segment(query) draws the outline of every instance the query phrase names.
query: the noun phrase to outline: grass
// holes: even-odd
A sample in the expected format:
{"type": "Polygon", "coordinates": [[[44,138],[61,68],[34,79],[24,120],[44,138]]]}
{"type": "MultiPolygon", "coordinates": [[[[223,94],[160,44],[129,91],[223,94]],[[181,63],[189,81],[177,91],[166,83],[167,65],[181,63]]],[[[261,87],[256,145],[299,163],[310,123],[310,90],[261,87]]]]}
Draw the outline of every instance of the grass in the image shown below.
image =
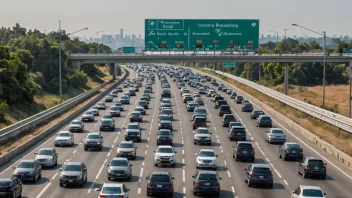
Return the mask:
{"type": "MultiPolygon", "coordinates": [[[[349,138],[349,133],[345,131],[339,130],[338,128],[321,121],[302,112],[288,106],[249,87],[234,80],[225,77],[207,70],[199,69],[202,71],[211,75],[216,76],[233,85],[244,91],[266,104],[282,114],[286,116],[300,125],[334,146],[352,157],[352,139],[349,138]]],[[[307,87],[296,87],[290,91],[292,94],[295,93],[300,96],[303,95],[307,98],[319,98],[319,89],[314,90],[307,87]]],[[[341,97],[338,91],[331,91],[326,98],[330,98],[328,96],[341,97]],[[337,95],[333,95],[334,92],[337,95]]],[[[315,102],[317,103],[320,101],[317,99],[311,99],[311,103],[315,102]]],[[[334,103],[333,99],[329,99],[329,105],[333,105],[334,103]]],[[[273,88],[279,90],[282,88],[280,86],[273,88]]],[[[340,101],[337,98],[336,102],[340,101]]],[[[326,90],[329,92],[330,88],[326,90]]]]}

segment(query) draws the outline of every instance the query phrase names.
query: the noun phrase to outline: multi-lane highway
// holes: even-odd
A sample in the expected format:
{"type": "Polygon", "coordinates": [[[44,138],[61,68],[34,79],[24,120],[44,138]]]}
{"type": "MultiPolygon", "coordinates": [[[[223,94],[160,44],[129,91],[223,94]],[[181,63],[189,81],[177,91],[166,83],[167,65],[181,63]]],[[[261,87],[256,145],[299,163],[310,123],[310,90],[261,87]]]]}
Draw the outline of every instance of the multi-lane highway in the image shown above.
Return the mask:
{"type": "MultiPolygon", "coordinates": [[[[100,151],[84,151],[83,144],[87,133],[99,131],[99,125],[98,121],[102,115],[107,114],[108,110],[100,110],[100,116],[95,117],[95,123],[85,123],[85,131],[81,133],[75,133],[75,147],[56,147],[58,154],[58,166],[52,169],[48,168],[43,169],[41,179],[36,183],[24,183],[23,196],[32,198],[65,197],[98,197],[99,193],[94,189],[101,187],[103,183],[123,182],[130,190],[129,197],[146,197],[147,182],[146,177],[153,171],[169,171],[175,177],[174,184],[174,197],[195,197],[192,192],[193,181],[192,177],[196,172],[196,154],[201,149],[206,148],[213,149],[218,156],[217,161],[218,166],[216,171],[222,179],[220,183],[221,189],[220,197],[226,198],[235,197],[251,198],[261,197],[265,198],[272,197],[282,198],[291,196],[291,192],[301,185],[313,185],[320,186],[329,197],[344,198],[351,197],[352,193],[350,186],[352,182],[351,171],[344,168],[332,161],[327,163],[327,175],[326,180],[314,179],[306,179],[297,173],[297,162],[291,161],[284,161],[279,158],[278,152],[279,146],[268,144],[264,137],[266,128],[255,128],[255,120],[250,119],[250,113],[241,112],[241,106],[236,104],[226,93],[222,93],[231,107],[233,112],[246,128],[247,140],[253,142],[256,153],[255,163],[266,163],[270,165],[274,175],[274,189],[258,187],[248,187],[244,179],[244,169],[249,166],[252,162],[236,162],[232,157],[234,142],[230,142],[227,138],[227,127],[222,127],[222,119],[210,98],[202,95],[205,105],[209,112],[207,126],[212,135],[212,145],[194,145],[191,121],[192,113],[187,111],[179,90],[174,82],[168,77],[171,88],[174,117],[173,126],[174,142],[173,146],[176,151],[176,167],[154,167],[154,152],[157,148],[156,139],[158,131],[159,112],[161,93],[160,82],[157,77],[153,87],[152,99],[147,114],[143,116],[142,129],[142,142],[136,143],[137,149],[137,158],[129,161],[132,165],[132,181],[107,181],[107,163],[116,156],[116,145],[124,140],[125,128],[129,122],[129,115],[135,108],[143,92],[144,86],[136,95],[131,97],[130,105],[125,105],[121,117],[115,118],[116,127],[114,132],[101,132],[104,138],[104,148],[100,151]],[[59,168],[68,161],[76,161],[83,162],[88,168],[88,180],[84,187],[59,187],[59,168]]],[[[283,129],[288,141],[298,142],[302,146],[305,156],[328,157],[316,151],[312,145],[302,137],[294,134],[284,128],[274,120],[273,127],[279,127],[283,129]]],[[[46,147],[54,147],[54,135],[22,158],[27,159],[35,159],[33,152],[46,147]]],[[[14,170],[10,167],[1,172],[0,177],[11,177],[14,170]]],[[[114,102],[106,102],[107,109],[119,99],[114,97],[114,102]]],[[[135,74],[131,69],[130,78],[134,78],[135,74]]],[[[197,89],[188,87],[192,93],[197,89]]],[[[68,130],[68,125],[61,129],[68,130]]],[[[125,92],[129,88],[123,88],[125,92]]]]}

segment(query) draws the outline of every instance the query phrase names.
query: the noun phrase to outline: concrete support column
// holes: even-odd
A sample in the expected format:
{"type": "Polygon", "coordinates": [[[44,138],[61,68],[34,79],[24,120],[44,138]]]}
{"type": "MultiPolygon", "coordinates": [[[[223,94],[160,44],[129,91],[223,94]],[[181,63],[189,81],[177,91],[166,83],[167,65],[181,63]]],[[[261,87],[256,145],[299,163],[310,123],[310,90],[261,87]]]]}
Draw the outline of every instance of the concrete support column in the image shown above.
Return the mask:
{"type": "Polygon", "coordinates": [[[115,63],[115,68],[114,66],[115,70],[115,74],[118,76],[121,75],[121,71],[120,64],[119,63],[115,63]]]}
{"type": "Polygon", "coordinates": [[[109,66],[110,73],[112,76],[113,80],[117,79],[116,78],[115,67],[115,63],[110,63],[108,64],[109,66]]]}
{"type": "Polygon", "coordinates": [[[71,61],[72,65],[72,68],[75,69],[76,69],[80,70],[81,62],[80,60],[73,60],[71,61]]]}
{"type": "Polygon", "coordinates": [[[258,64],[259,72],[259,82],[261,79],[261,63],[258,64]]]}
{"type": "Polygon", "coordinates": [[[284,75],[285,73],[284,78],[284,94],[287,95],[288,95],[288,77],[289,63],[286,63],[285,69],[284,73],[285,71],[284,75]]]}
{"type": "Polygon", "coordinates": [[[352,61],[350,58],[349,67],[349,101],[348,99],[349,103],[349,116],[350,118],[352,117],[351,113],[352,114],[351,104],[352,98],[352,61]]]}

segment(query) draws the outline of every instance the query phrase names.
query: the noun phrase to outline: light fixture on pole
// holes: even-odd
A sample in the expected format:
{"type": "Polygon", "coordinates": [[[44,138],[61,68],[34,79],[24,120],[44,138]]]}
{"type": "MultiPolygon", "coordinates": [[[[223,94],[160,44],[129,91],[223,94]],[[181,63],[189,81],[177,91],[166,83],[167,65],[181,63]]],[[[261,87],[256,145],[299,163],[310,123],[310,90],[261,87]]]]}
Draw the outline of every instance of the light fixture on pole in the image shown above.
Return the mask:
{"type": "Polygon", "coordinates": [[[99,54],[99,47],[98,34],[104,31],[102,30],[97,32],[96,31],[97,37],[97,54],[99,54]]]}
{"type": "Polygon", "coordinates": [[[324,48],[323,52],[324,52],[323,58],[324,56],[323,65],[323,95],[322,108],[326,107],[325,106],[325,83],[326,85],[325,81],[326,67],[326,31],[324,31],[320,33],[304,27],[297,24],[293,24],[291,25],[296,26],[304,29],[309,31],[320,35],[323,36],[324,40],[324,48]]]}
{"type": "MultiPolygon", "coordinates": [[[[59,87],[60,91],[59,89],[60,95],[60,103],[62,103],[62,73],[61,69],[62,71],[61,58],[61,52],[62,48],[61,39],[62,30],[61,29],[61,20],[59,20],[59,87]]],[[[67,36],[84,30],[86,30],[89,28],[83,28],[83,29],[76,31],[72,33],[67,34],[67,36]]]]}
{"type": "Polygon", "coordinates": [[[277,32],[270,30],[266,30],[269,32],[276,33],[277,37],[276,36],[277,39],[277,43],[278,41],[278,32],[277,32]]]}

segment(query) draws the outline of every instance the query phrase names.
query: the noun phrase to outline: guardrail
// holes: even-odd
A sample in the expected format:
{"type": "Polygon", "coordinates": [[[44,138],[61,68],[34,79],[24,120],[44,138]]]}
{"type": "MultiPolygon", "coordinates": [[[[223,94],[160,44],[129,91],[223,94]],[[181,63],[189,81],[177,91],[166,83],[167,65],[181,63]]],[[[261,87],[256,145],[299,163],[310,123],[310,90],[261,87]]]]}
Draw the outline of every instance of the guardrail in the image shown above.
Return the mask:
{"type": "MultiPolygon", "coordinates": [[[[23,133],[28,131],[49,121],[53,118],[56,117],[64,112],[80,103],[86,99],[94,95],[102,88],[114,80],[110,80],[95,88],[81,94],[62,103],[46,110],[18,122],[5,128],[0,130],[0,144],[1,144],[12,138],[15,138],[23,133]]],[[[126,76],[126,72],[125,74],[124,78],[126,76]]]]}
{"type": "MultiPolygon", "coordinates": [[[[253,82],[221,71],[215,70],[216,74],[220,74],[237,81],[250,87],[260,92],[281,102],[303,112],[314,117],[324,121],[330,124],[348,132],[352,135],[352,119],[339,114],[335,113],[329,111],[315,106],[304,102],[299,100],[283,94],[271,89],[253,82]]],[[[205,69],[213,71],[213,70],[207,68],[203,68],[205,69]]]]}

